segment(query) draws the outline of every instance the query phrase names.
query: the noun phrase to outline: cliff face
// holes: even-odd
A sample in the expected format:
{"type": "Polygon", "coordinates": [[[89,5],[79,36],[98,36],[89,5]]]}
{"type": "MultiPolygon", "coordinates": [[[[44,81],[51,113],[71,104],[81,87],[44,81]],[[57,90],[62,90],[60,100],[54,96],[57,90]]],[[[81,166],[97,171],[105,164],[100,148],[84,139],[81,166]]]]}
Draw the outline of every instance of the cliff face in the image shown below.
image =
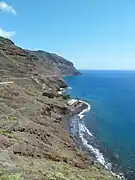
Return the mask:
{"type": "Polygon", "coordinates": [[[51,67],[51,68],[56,74],[60,74],[69,76],[76,75],[80,75],[80,72],[74,67],[73,63],[58,55],[53,53],[49,53],[44,51],[40,51],[41,50],[37,51],[27,51],[31,54],[37,56],[42,64],[46,64],[48,69],[51,67]]]}
{"type": "Polygon", "coordinates": [[[35,73],[42,75],[68,75],[76,75],[80,74],[75,68],[72,63],[61,57],[55,54],[45,52],[41,51],[27,51],[19,47],[15,46],[15,44],[11,41],[7,39],[0,37],[0,70],[2,74],[9,75],[15,75],[19,76],[37,74],[35,73]]]}
{"type": "Polygon", "coordinates": [[[65,82],[60,77],[60,75],[75,75],[79,72],[74,68],[72,63],[54,54],[39,51],[37,52],[30,52],[14,45],[12,41],[0,37],[0,82],[0,107],[0,179],[32,180],[62,180],[67,179],[71,180],[74,179],[79,180],[83,179],[87,180],[92,179],[114,179],[101,168],[91,165],[87,162],[87,158],[80,152],[76,148],[65,127],[66,122],[65,117],[71,111],[66,101],[62,96],[58,94],[58,90],[62,87],[66,87],[65,82]],[[6,84],[4,83],[11,80],[10,84],[6,84]]]}

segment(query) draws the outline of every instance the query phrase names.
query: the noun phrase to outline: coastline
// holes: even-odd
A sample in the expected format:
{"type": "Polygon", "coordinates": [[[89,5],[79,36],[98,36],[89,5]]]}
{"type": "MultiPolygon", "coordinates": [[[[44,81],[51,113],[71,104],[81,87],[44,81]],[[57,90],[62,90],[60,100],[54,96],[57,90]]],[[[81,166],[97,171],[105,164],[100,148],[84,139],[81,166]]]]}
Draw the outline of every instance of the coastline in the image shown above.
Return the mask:
{"type": "Polygon", "coordinates": [[[5,84],[0,86],[0,96],[1,100],[0,142],[0,179],[17,179],[38,180],[45,179],[49,180],[53,179],[57,180],[64,179],[72,180],[74,179],[79,180],[86,179],[84,180],[95,179],[114,180],[115,178],[101,168],[100,169],[94,165],[89,163],[84,153],[78,150],[73,142],[73,140],[65,127],[68,121],[64,121],[64,117],[68,118],[73,115],[78,114],[88,106],[86,104],[82,104],[82,106],[73,110],[68,117],[69,109],[66,103],[68,97],[61,96],[57,91],[67,87],[67,84],[63,81],[62,76],[63,74],[72,75],[78,75],[79,73],[70,62],[59,56],[51,53],[47,53],[43,51],[32,51],[23,49],[17,46],[11,41],[0,37],[1,63],[1,82],[10,81],[14,81],[9,85],[5,84]],[[55,60],[54,66],[50,66],[55,60]],[[19,63],[22,66],[14,66],[19,63]],[[47,61],[42,61],[47,58],[47,61]]]}
{"type": "MultiPolygon", "coordinates": [[[[82,146],[83,146],[87,149],[89,149],[89,152],[90,150],[93,155],[94,153],[95,158],[94,162],[98,162],[100,165],[104,167],[106,171],[107,171],[113,176],[119,179],[123,179],[123,180],[125,179],[123,175],[124,174],[119,174],[119,175],[115,173],[111,170],[111,163],[108,163],[105,159],[103,155],[100,151],[99,149],[95,148],[91,145],[89,143],[84,137],[84,133],[86,133],[90,136],[93,137],[93,134],[89,131],[85,125],[84,121],[82,120],[85,115],[85,113],[89,112],[91,109],[91,105],[88,103],[82,100],[74,99],[72,99],[68,101],[68,105],[72,106],[76,103],[79,102],[77,103],[82,103],[82,105],[85,105],[85,109],[84,107],[80,112],[77,113],[78,118],[79,117],[80,122],[84,122],[81,124],[82,123],[77,124],[79,125],[78,133],[79,131],[79,136],[82,142],[82,146]]],[[[75,111],[75,114],[70,117],[71,118],[72,118],[77,115],[75,111]]]]}

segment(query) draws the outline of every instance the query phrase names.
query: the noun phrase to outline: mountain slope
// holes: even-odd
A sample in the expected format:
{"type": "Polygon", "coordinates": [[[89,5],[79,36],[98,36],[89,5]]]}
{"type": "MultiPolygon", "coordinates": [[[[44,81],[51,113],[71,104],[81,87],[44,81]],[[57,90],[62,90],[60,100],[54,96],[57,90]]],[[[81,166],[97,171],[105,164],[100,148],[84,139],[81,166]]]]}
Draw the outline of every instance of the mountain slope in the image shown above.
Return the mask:
{"type": "Polygon", "coordinates": [[[67,130],[67,118],[73,107],[68,105],[66,100],[58,92],[61,87],[67,87],[66,83],[61,79],[61,75],[71,75],[78,74],[76,70],[73,68],[73,64],[54,54],[47,53],[41,57],[23,49],[14,45],[12,41],[0,37],[0,82],[0,107],[0,180],[8,179],[23,180],[70,180],[87,180],[91,179],[100,180],[113,180],[114,178],[101,167],[97,167],[93,163],[90,165],[85,155],[77,149],[67,130]],[[4,83],[8,81],[12,81],[9,85],[4,83]],[[62,69],[63,65],[68,71],[62,69]],[[72,72],[66,68],[72,68],[72,72]]]}
{"type": "Polygon", "coordinates": [[[73,63],[58,55],[53,53],[49,53],[44,51],[40,51],[41,50],[37,51],[27,51],[31,54],[37,56],[42,64],[43,66],[45,62],[47,66],[46,67],[48,70],[51,67],[54,72],[55,70],[56,74],[68,75],[66,76],[71,75],[78,75],[81,73],[74,67],[73,63]]]}
{"type": "Polygon", "coordinates": [[[48,74],[59,75],[76,75],[80,74],[74,67],[72,63],[61,57],[55,54],[45,52],[41,51],[27,51],[17,46],[11,41],[7,39],[0,37],[0,73],[5,75],[8,74],[16,76],[23,76],[30,75],[38,73],[44,75],[48,74]]]}

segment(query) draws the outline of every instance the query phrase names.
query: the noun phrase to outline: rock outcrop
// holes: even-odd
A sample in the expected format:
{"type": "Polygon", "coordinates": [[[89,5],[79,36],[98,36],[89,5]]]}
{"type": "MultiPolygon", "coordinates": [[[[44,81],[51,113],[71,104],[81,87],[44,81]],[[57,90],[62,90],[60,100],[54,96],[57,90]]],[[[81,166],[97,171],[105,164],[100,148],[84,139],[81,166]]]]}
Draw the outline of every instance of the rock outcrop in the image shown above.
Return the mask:
{"type": "Polygon", "coordinates": [[[52,68],[50,69],[55,72],[58,76],[60,74],[68,76],[76,75],[80,75],[80,72],[74,67],[73,63],[58,55],[53,53],[49,53],[44,51],[38,50],[40,51],[28,51],[29,53],[38,57],[42,65],[44,66],[44,63],[46,63],[46,68],[48,69],[52,68]]]}
{"type": "Polygon", "coordinates": [[[58,75],[56,76],[65,75],[78,75],[81,73],[77,70],[76,70],[72,63],[61,57],[55,54],[42,51],[33,51],[25,50],[17,46],[10,40],[0,37],[0,73],[4,75],[14,75],[22,77],[22,76],[31,75],[39,75],[37,74],[44,75],[51,75],[53,76],[58,75]]]}

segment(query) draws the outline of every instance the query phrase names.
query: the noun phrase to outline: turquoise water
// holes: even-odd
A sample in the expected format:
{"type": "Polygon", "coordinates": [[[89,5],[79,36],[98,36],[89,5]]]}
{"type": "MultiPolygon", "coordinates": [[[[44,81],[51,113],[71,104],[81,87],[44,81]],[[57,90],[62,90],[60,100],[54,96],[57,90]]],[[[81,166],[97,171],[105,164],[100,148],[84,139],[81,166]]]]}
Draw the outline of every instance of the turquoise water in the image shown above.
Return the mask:
{"type": "Polygon", "coordinates": [[[131,180],[135,180],[135,71],[82,71],[83,75],[79,76],[69,77],[65,78],[69,86],[73,88],[69,92],[73,97],[82,99],[88,101],[92,106],[91,111],[84,116],[83,120],[86,126],[89,130],[94,136],[96,140],[96,144],[95,145],[102,153],[107,161],[112,163],[113,167],[115,170],[124,172],[126,178],[131,180]]]}

